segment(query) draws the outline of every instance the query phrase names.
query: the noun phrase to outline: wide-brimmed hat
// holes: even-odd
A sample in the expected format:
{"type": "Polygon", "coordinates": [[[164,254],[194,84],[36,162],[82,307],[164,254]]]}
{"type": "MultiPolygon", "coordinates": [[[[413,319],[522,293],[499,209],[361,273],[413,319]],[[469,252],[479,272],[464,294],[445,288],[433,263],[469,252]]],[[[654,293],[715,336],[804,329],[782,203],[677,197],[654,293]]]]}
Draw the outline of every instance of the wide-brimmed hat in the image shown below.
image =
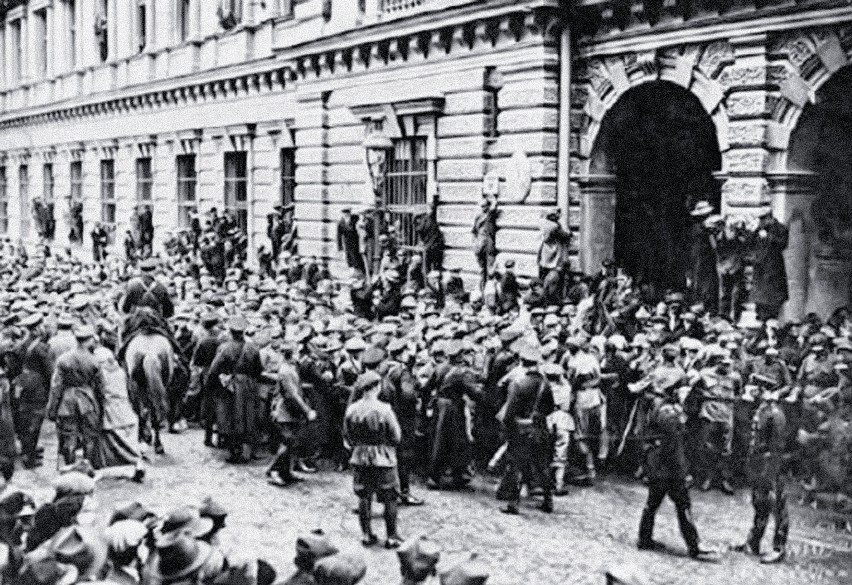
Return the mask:
{"type": "Polygon", "coordinates": [[[303,570],[312,570],[316,562],[321,559],[335,554],[339,551],[337,547],[333,545],[323,533],[318,530],[306,535],[299,536],[296,541],[296,556],[294,560],[295,565],[303,570]]]}
{"type": "Polygon", "coordinates": [[[187,534],[180,534],[157,545],[157,558],[152,572],[155,577],[164,581],[172,581],[189,576],[203,566],[212,553],[212,548],[209,544],[198,540],[187,534]]]}
{"type": "Polygon", "coordinates": [[[108,554],[107,542],[90,527],[76,525],[61,529],[50,541],[50,548],[53,555],[58,562],[75,566],[79,574],[79,578],[84,581],[98,578],[106,565],[108,554]]]}
{"type": "Polygon", "coordinates": [[[690,215],[696,217],[709,215],[713,213],[714,209],[707,201],[702,200],[697,202],[694,208],[690,211],[690,215]]]}
{"type": "Polygon", "coordinates": [[[201,517],[197,509],[188,506],[184,506],[171,511],[167,516],[163,518],[156,530],[156,535],[158,539],[165,538],[172,534],[185,533],[197,538],[208,534],[213,527],[213,520],[208,517],[201,517]]]}
{"type": "Polygon", "coordinates": [[[489,576],[488,570],[484,563],[474,558],[461,563],[441,574],[440,579],[441,585],[483,585],[487,580],[489,576]]]}
{"type": "Polygon", "coordinates": [[[316,562],[313,574],[317,585],[353,585],[361,580],[366,573],[367,567],[363,557],[352,553],[338,553],[324,558],[316,562]]]}
{"type": "Polygon", "coordinates": [[[397,552],[400,563],[400,569],[402,576],[417,582],[422,582],[430,575],[435,574],[437,564],[440,558],[440,549],[435,542],[422,538],[412,539],[405,543],[397,552]]]}

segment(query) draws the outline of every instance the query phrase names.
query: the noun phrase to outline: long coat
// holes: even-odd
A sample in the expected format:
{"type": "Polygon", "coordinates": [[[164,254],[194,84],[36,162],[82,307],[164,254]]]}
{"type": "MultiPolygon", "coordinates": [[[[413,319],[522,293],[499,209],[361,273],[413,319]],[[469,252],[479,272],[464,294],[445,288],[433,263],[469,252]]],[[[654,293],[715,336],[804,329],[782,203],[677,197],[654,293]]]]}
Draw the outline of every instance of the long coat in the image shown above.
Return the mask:
{"type": "Polygon", "coordinates": [[[345,252],[347,267],[363,270],[363,258],[362,260],[359,239],[359,235],[356,227],[357,219],[354,215],[347,220],[344,216],[340,219],[337,225],[337,243],[338,251],[345,252]]]}
{"type": "Polygon", "coordinates": [[[766,237],[756,237],[754,247],[754,263],[752,301],[756,303],[777,307],[783,304],[788,298],[788,286],[783,253],[788,244],[788,229],[774,218],[762,221],[759,230],[766,230],[766,237]]]}
{"type": "Polygon", "coordinates": [[[251,342],[237,341],[227,341],[220,346],[208,372],[206,383],[208,388],[214,389],[214,394],[217,398],[217,421],[220,432],[225,435],[244,436],[255,432],[258,420],[257,403],[258,387],[262,377],[263,370],[258,349],[251,342]],[[227,387],[222,385],[220,375],[227,375],[232,377],[227,387]]]}
{"type": "Polygon", "coordinates": [[[439,474],[447,467],[458,469],[466,467],[471,459],[471,442],[468,435],[464,396],[474,397],[478,398],[481,393],[477,387],[472,370],[462,366],[449,366],[438,369],[429,385],[438,388],[434,404],[430,461],[430,469],[433,475],[439,474]]]}
{"type": "Polygon", "coordinates": [[[702,302],[709,308],[714,307],[718,299],[718,275],[716,269],[715,254],[711,240],[711,235],[700,220],[690,228],[690,257],[689,274],[691,281],[691,290],[694,302],[702,302]]]}

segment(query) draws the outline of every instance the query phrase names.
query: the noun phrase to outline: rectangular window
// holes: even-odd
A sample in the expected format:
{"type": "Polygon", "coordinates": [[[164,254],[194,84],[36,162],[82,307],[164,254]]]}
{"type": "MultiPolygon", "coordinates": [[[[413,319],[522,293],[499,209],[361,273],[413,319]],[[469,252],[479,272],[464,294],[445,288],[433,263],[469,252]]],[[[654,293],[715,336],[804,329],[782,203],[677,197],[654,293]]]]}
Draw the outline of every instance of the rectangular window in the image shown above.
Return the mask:
{"type": "Polygon", "coordinates": [[[295,152],[295,148],[285,148],[280,150],[280,169],[281,191],[281,205],[288,205],[294,203],[294,198],[296,182],[295,171],[296,171],[295,152]]]}
{"type": "Polygon", "coordinates": [[[195,155],[189,154],[184,155],[180,155],[176,157],[177,176],[177,187],[178,215],[179,227],[183,228],[187,228],[191,226],[191,217],[197,208],[196,193],[196,184],[197,180],[196,169],[196,159],[195,155]]]}
{"type": "Polygon", "coordinates": [[[410,138],[393,139],[394,147],[388,158],[386,176],[382,186],[382,194],[384,205],[388,211],[387,218],[390,224],[396,226],[400,243],[403,247],[412,248],[417,247],[417,216],[428,212],[427,195],[427,184],[428,178],[426,154],[426,137],[415,136],[410,138]]]}
{"type": "Polygon", "coordinates": [[[108,5],[106,0],[99,0],[99,7],[95,19],[95,29],[98,45],[98,51],[100,62],[106,62],[109,57],[108,28],[108,24],[110,16],[108,12],[108,5]]]}
{"type": "Polygon", "coordinates": [[[176,8],[177,14],[177,24],[178,42],[186,41],[190,35],[190,30],[191,8],[190,6],[191,0],[176,0],[177,4],[176,8]]]}
{"type": "Polygon", "coordinates": [[[83,186],[82,165],[82,161],[75,161],[70,163],[69,171],[70,193],[71,202],[81,202],[83,198],[83,186]]]}
{"type": "Polygon", "coordinates": [[[10,35],[10,42],[12,47],[11,64],[11,82],[15,83],[21,81],[22,71],[24,70],[22,36],[22,20],[18,19],[10,23],[9,33],[10,35]]]}
{"type": "Polygon", "coordinates": [[[153,207],[153,183],[152,160],[149,156],[136,159],[136,187],[137,203],[149,207],[153,207]]]}
{"type": "Polygon", "coordinates": [[[147,0],[137,0],[136,21],[136,46],[137,52],[143,52],[147,44],[147,0]]]}
{"type": "Polygon", "coordinates": [[[101,200],[101,221],[106,224],[110,225],[114,225],[116,220],[115,177],[114,161],[110,159],[100,161],[101,200]]]}
{"type": "Polygon", "coordinates": [[[35,57],[36,70],[39,78],[44,78],[47,73],[48,45],[47,24],[47,8],[33,12],[35,19],[34,26],[34,36],[35,34],[34,45],[36,54],[35,57]]]}
{"type": "Polygon", "coordinates": [[[19,168],[19,205],[20,215],[21,237],[24,238],[28,237],[29,233],[30,219],[31,213],[29,201],[29,174],[27,165],[21,165],[19,168]]]}
{"type": "Polygon", "coordinates": [[[7,182],[6,167],[2,166],[0,169],[0,233],[6,234],[8,231],[8,199],[7,182]]]}
{"type": "Polygon", "coordinates": [[[225,154],[224,160],[225,166],[224,191],[225,209],[231,213],[241,230],[247,233],[248,221],[247,190],[248,185],[247,152],[231,152],[225,154]]]}
{"type": "Polygon", "coordinates": [[[77,35],[76,6],[76,0],[68,0],[66,4],[67,8],[67,20],[66,20],[68,28],[68,46],[66,50],[68,57],[68,61],[71,69],[76,69],[77,35]]]}
{"type": "Polygon", "coordinates": [[[53,166],[50,162],[43,165],[43,198],[44,204],[49,204],[54,202],[54,183],[53,166]]]}

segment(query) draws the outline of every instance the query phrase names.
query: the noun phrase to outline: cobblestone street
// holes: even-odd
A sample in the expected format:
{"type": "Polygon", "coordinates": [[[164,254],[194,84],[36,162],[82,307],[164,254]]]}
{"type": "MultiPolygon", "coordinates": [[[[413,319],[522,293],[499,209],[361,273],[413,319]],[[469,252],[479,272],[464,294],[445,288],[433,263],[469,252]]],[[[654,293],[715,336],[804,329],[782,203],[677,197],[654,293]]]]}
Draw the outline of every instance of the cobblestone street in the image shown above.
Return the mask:
{"type": "MultiPolygon", "coordinates": [[[[556,499],[556,512],[549,517],[528,505],[517,518],[498,513],[491,481],[479,481],[470,493],[427,492],[421,486],[416,493],[428,499],[425,507],[401,509],[401,528],[405,536],[424,534],[440,543],[443,553],[439,569],[445,569],[475,550],[493,568],[490,582],[498,585],[576,583],[604,583],[604,572],[610,569],[632,570],[650,583],[771,583],[775,585],[809,583],[849,583],[852,576],[852,534],[835,529],[832,516],[793,504],[789,562],[776,566],[762,566],[753,558],[729,551],[718,564],[700,563],[687,559],[670,502],[664,505],[658,516],[656,537],[671,547],[671,554],[640,552],[634,547],[636,528],[646,492],[640,483],[602,480],[594,489],[574,488],[568,496],[556,499]]],[[[319,526],[342,548],[361,549],[349,474],[322,472],[293,488],[283,490],[268,485],[263,478],[264,462],[237,467],[224,464],[221,453],[204,448],[198,430],[184,434],[165,436],[167,455],[156,459],[143,486],[116,480],[101,480],[93,505],[107,509],[123,501],[138,500],[160,512],[183,503],[194,503],[210,493],[231,510],[223,544],[228,551],[252,553],[271,561],[282,577],[291,573],[296,535],[319,526]]],[[[751,512],[748,493],[742,489],[735,497],[693,491],[694,513],[703,541],[722,548],[742,540],[749,526],[751,512]]],[[[49,483],[55,472],[55,441],[49,432],[46,465],[37,471],[19,471],[13,482],[47,498],[50,494],[49,483]]],[[[365,583],[384,584],[399,582],[398,564],[394,553],[379,548],[365,552],[369,568],[365,583]]],[[[384,534],[379,517],[374,520],[379,535],[384,534]]]]}

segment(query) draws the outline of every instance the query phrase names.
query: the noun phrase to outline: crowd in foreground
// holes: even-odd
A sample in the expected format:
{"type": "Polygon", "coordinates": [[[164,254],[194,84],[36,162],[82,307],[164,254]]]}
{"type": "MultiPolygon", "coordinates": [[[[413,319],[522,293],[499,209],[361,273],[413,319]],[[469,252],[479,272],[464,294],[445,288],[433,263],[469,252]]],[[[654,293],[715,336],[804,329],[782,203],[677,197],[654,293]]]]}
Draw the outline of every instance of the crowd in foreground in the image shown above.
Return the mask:
{"type": "Polygon", "coordinates": [[[802,324],[759,321],[749,312],[733,322],[677,291],[650,293],[609,263],[597,275],[573,275],[561,286],[516,278],[510,260],[489,274],[480,288],[467,286],[458,272],[425,271],[420,257],[400,249],[387,235],[377,264],[346,279],[332,279],[326,260],[298,256],[285,247],[257,273],[245,268],[243,244],[231,241],[227,221],[212,219],[195,240],[171,247],[168,258],[133,261],[107,257],[86,265],[69,254],[28,256],[22,248],[4,250],[0,274],[2,376],[0,380],[0,456],[10,477],[17,459],[27,468],[41,465],[40,430],[45,416],[58,426],[60,466],[144,481],[146,445],[161,453],[160,431],[183,432],[190,424],[202,427],[205,445],[222,451],[232,465],[267,457],[269,483],[284,488],[322,469],[352,470],[365,547],[378,543],[370,522],[374,497],[384,505],[385,547],[407,547],[395,520],[398,505],[424,505],[410,485],[418,474],[430,490],[464,489],[475,474],[500,474],[498,493],[506,514],[519,514],[522,491],[541,496],[541,511],[553,511],[554,497],[596,482],[602,473],[627,472],[648,483],[649,497],[640,523],[639,548],[654,549],[653,517],[665,496],[673,498],[689,555],[706,557],[690,514],[689,487],[731,492],[746,482],[752,489],[755,525],[741,549],[758,555],[770,515],[776,517],[772,549],[761,558],[766,562],[783,561],[788,528],[785,479],[795,475],[807,490],[849,494],[852,449],[852,317],[842,308],[825,323],[812,314],[802,324]]]}
{"type": "MultiPolygon", "coordinates": [[[[294,571],[287,577],[279,576],[271,564],[244,551],[230,552],[219,542],[228,516],[228,510],[209,497],[195,504],[178,507],[163,515],[158,515],[138,502],[122,504],[93,518],[86,502],[97,488],[93,470],[79,466],[63,470],[54,482],[52,499],[38,507],[26,493],[9,489],[0,499],[0,579],[5,583],[28,585],[70,585],[77,583],[169,585],[186,584],[249,585],[355,585],[368,573],[363,555],[342,551],[320,530],[297,537],[295,546],[294,571]]],[[[414,538],[397,550],[402,584],[422,583],[438,573],[440,550],[437,544],[424,538],[414,538]]],[[[443,570],[440,575],[441,585],[480,585],[490,576],[486,567],[472,555],[470,559],[443,570]]]]}

